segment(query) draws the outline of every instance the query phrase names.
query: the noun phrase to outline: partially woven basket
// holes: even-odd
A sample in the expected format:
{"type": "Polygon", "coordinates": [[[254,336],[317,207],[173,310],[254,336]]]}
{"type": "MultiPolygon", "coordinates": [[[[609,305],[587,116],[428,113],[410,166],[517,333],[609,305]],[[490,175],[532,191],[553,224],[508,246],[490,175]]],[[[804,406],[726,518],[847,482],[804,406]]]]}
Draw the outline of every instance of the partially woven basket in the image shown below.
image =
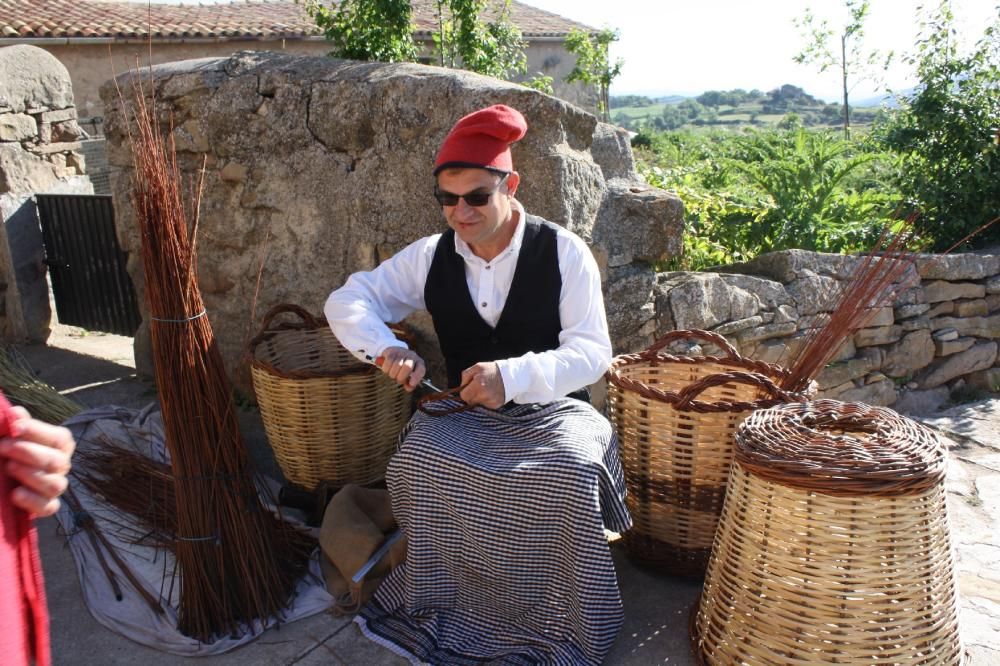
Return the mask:
{"type": "Polygon", "coordinates": [[[618,435],[627,488],[627,503],[634,525],[622,538],[631,559],[675,575],[703,576],[723,503],[731,462],[736,428],[749,411],[804,398],[779,389],[778,384],[788,373],[778,366],[742,357],[721,335],[701,330],[679,330],[667,334],[644,352],[616,357],[608,373],[608,411],[618,435]],[[722,356],[676,356],[662,351],[673,343],[692,340],[710,343],[722,350],[722,356]]]}
{"type": "Polygon", "coordinates": [[[956,582],[945,503],[945,449],[938,437],[925,427],[884,408],[821,399],[807,404],[784,405],[753,413],[739,429],[732,476],[700,603],[691,623],[692,648],[699,664],[961,664],[963,652],[958,633],[956,582]]]}
{"type": "MultiPolygon", "coordinates": [[[[363,485],[383,478],[388,461],[394,452],[398,435],[412,413],[410,395],[373,366],[359,361],[340,345],[324,319],[315,317],[298,305],[283,304],[274,307],[265,315],[260,333],[250,342],[251,370],[254,388],[267,436],[279,465],[288,481],[311,490],[324,480],[336,488],[351,483],[363,485]],[[298,321],[275,323],[279,314],[294,314],[298,321]]],[[[397,335],[406,336],[401,329],[395,329],[397,335]]]]}

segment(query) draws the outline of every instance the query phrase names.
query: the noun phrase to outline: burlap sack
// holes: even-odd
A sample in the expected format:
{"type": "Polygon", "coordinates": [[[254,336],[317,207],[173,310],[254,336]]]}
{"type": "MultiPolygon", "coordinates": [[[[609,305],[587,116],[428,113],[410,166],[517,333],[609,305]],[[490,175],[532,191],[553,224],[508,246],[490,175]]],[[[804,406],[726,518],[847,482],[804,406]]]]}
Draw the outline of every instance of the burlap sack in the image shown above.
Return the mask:
{"type": "Polygon", "coordinates": [[[335,611],[354,614],[368,600],[388,573],[406,558],[406,537],[398,539],[358,584],[350,580],[383,543],[396,527],[392,514],[389,495],[386,490],[368,489],[355,485],[347,485],[334,495],[327,506],[320,530],[319,543],[325,555],[321,562],[328,590],[336,599],[335,611]]]}

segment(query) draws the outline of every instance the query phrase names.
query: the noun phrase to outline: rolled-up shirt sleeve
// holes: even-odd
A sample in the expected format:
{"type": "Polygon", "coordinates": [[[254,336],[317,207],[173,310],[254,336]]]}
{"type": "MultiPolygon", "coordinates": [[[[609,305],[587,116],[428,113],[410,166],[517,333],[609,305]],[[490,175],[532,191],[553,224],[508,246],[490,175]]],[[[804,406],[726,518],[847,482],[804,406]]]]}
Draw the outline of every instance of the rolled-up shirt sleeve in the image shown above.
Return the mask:
{"type": "Polygon", "coordinates": [[[597,381],[609,367],[612,357],[612,350],[605,313],[599,269],[589,249],[577,235],[561,230],[557,239],[562,283],[559,304],[559,311],[562,330],[559,336],[559,347],[553,350],[539,353],[533,352],[497,362],[503,379],[507,400],[519,403],[546,402],[561,398],[572,392],[597,381]]]}
{"type": "Polygon", "coordinates": [[[382,263],[373,270],[352,274],[343,286],[332,292],[325,303],[324,312],[331,328],[342,345],[360,360],[372,362],[387,348],[393,346],[407,347],[406,343],[395,337],[385,322],[398,322],[414,311],[425,309],[423,288],[440,234],[414,242],[382,263]]]}

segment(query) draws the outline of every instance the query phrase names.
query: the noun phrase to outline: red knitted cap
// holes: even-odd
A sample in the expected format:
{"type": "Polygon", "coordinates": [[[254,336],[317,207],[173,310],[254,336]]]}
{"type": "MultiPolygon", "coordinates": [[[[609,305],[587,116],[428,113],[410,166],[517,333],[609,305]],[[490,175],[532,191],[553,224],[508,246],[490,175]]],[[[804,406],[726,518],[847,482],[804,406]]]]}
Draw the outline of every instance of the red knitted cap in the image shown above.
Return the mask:
{"type": "Polygon", "coordinates": [[[527,130],[527,124],[522,114],[513,108],[503,105],[495,105],[474,112],[463,117],[453,127],[442,144],[435,161],[434,175],[437,175],[442,169],[450,167],[466,167],[489,168],[507,172],[514,171],[509,146],[523,137],[527,130]]]}

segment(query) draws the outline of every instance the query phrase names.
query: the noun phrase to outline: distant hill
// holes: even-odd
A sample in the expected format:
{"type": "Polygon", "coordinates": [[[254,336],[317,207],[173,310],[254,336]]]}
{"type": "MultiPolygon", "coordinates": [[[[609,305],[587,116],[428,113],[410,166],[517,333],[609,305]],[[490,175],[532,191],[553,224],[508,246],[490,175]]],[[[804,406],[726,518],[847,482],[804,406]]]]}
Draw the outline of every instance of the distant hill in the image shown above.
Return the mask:
{"type": "MultiPolygon", "coordinates": [[[[639,95],[611,96],[610,103],[612,121],[626,129],[637,131],[644,127],[660,130],[667,130],[685,127],[723,127],[736,128],[749,125],[774,125],[782,121],[797,122],[807,126],[840,126],[843,108],[837,103],[827,103],[812,96],[797,86],[786,84],[768,91],[735,89],[726,91],[710,90],[694,97],[671,95],[655,98],[639,95]]],[[[873,106],[860,103],[852,104],[852,124],[861,125],[872,122],[882,101],[880,97],[873,106]]]]}
{"type": "Polygon", "coordinates": [[[658,97],[654,99],[655,102],[661,104],[677,104],[690,98],[682,95],[668,95],[670,96],[658,97]]]}

